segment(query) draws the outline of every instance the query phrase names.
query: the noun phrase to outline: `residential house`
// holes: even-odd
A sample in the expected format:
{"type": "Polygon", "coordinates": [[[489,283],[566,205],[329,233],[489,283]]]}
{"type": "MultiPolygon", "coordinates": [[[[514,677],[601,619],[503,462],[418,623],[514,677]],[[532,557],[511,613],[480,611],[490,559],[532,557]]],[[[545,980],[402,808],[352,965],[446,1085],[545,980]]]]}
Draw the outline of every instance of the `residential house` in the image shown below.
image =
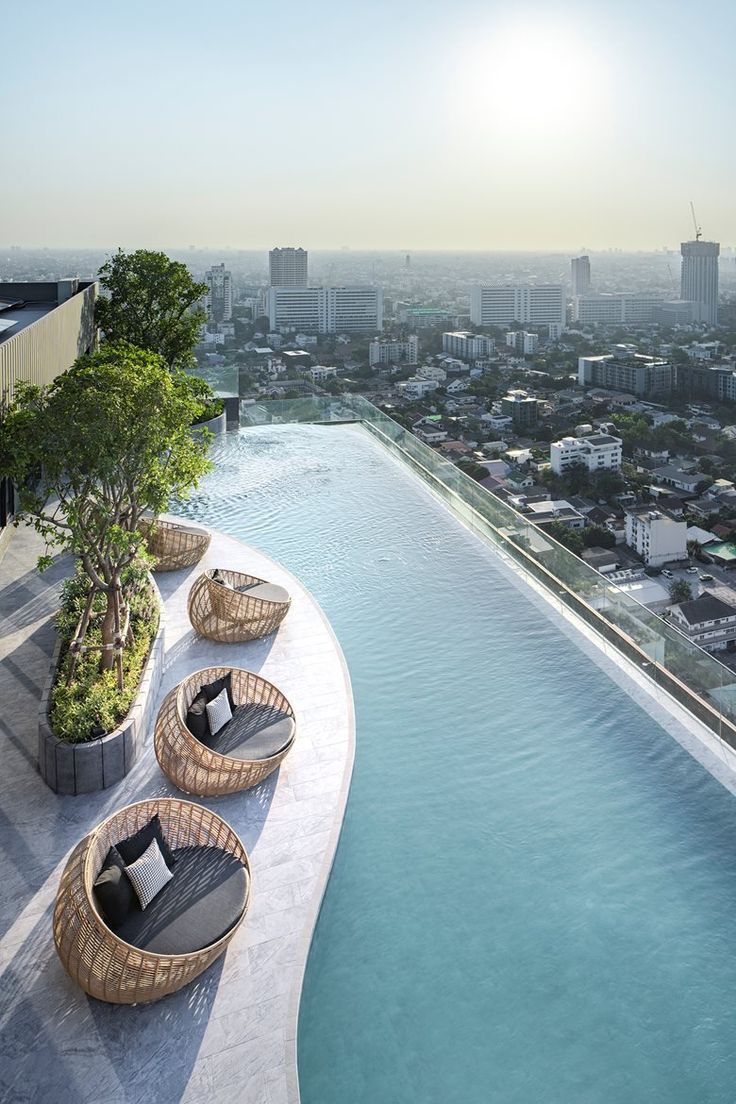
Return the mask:
{"type": "Polygon", "coordinates": [[[696,599],[681,603],[673,607],[671,613],[671,622],[694,643],[710,652],[721,651],[732,647],[736,641],[736,607],[709,593],[705,593],[696,599]]]}

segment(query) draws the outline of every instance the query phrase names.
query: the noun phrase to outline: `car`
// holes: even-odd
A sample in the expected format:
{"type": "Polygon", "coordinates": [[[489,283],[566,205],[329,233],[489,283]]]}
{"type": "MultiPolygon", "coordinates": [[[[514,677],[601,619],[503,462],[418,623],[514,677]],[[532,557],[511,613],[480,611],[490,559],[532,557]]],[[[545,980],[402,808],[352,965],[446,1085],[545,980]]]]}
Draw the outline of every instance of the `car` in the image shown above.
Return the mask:
{"type": "Polygon", "coordinates": [[[674,578],[674,575],[672,571],[668,569],[663,569],[662,574],[665,578],[672,579],[674,578]]]}
{"type": "Polygon", "coordinates": [[[687,573],[692,574],[697,574],[699,573],[699,569],[694,566],[690,566],[692,567],[687,568],[687,573]]]}
{"type": "Polygon", "coordinates": [[[710,574],[700,574],[698,579],[702,582],[710,582],[714,581],[714,577],[710,574]]]}

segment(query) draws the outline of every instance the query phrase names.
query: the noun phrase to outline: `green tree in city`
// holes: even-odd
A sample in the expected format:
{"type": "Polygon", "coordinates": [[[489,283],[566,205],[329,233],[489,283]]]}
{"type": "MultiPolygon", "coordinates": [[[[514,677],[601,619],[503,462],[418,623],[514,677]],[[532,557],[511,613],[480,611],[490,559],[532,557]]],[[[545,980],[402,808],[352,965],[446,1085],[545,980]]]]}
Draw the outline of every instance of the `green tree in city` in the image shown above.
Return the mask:
{"type": "MultiPolygon", "coordinates": [[[[206,458],[210,435],[191,435],[189,427],[201,403],[194,378],[180,372],[171,372],[162,357],[129,345],[105,345],[96,353],[84,356],[45,389],[26,382],[19,383],[13,404],[0,415],[0,474],[11,478],[18,488],[20,509],[16,521],[27,520],[47,542],[47,549],[64,548],[77,557],[87,577],[90,595],[103,594],[107,602],[102,621],[102,671],[112,668],[114,660],[113,649],[120,649],[121,606],[126,600],[121,591],[121,575],[136,560],[143,541],[138,530],[145,511],[155,516],[167,508],[171,497],[184,495],[210,466],[206,458]]],[[[51,562],[48,554],[39,560],[41,570],[51,562]]]]}
{"type": "Polygon", "coordinates": [[[557,541],[565,547],[579,556],[584,548],[583,538],[580,532],[569,528],[563,523],[559,521],[552,521],[543,528],[557,541]]]}
{"type": "Polygon", "coordinates": [[[193,351],[206,315],[199,304],[208,289],[206,284],[196,282],[185,264],[173,261],[163,252],[140,250],[129,253],[118,250],[101,268],[99,278],[104,294],[98,298],[95,310],[96,322],[103,332],[104,340],[112,344],[125,342],[160,355],[170,368],[186,368],[192,363],[193,351]]]}
{"type": "Polygon", "coordinates": [[[690,584],[686,580],[679,579],[673,581],[670,587],[670,596],[673,603],[677,604],[691,600],[693,596],[690,584]]]}

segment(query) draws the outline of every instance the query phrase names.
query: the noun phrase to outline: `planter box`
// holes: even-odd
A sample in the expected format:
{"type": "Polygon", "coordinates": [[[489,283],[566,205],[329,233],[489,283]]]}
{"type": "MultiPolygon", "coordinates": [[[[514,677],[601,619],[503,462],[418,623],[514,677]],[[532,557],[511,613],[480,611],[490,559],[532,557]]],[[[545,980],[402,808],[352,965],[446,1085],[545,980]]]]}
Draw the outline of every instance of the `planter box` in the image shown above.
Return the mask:
{"type": "Polygon", "coordinates": [[[95,792],[117,784],[128,774],[138,757],[147,733],[152,730],[157,699],[164,664],[164,608],[158,588],[153,584],[158,600],[160,617],[158,630],[152,644],[150,653],[142,674],[140,685],[127,716],[117,729],[102,737],[82,743],[71,743],[58,739],[51,730],[48,717],[49,700],[56,675],[61,645],[58,640],[53,656],[50,673],[40,702],[39,715],[38,766],[43,780],[56,793],[67,795],[95,792]]]}
{"type": "Polygon", "coordinates": [[[191,428],[191,433],[198,433],[204,430],[208,430],[214,434],[218,434],[225,433],[227,428],[226,413],[224,408],[221,414],[207,421],[195,424],[191,428]]]}

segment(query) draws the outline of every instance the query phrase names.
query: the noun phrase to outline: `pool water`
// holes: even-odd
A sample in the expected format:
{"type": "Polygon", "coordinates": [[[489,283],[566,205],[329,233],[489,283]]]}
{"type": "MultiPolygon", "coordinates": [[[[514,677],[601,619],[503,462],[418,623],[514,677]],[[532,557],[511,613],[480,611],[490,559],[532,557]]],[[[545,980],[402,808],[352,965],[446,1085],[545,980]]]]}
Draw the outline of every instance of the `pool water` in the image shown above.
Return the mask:
{"type": "Polygon", "coordinates": [[[362,429],[355,427],[284,426],[242,430],[215,445],[216,466],[184,511],[259,547],[296,573],[321,603],[343,647],[352,677],[357,715],[357,758],[343,832],[308,962],[299,1022],[299,1071],[303,1104],[597,1104],[733,1102],[736,1098],[736,958],[732,933],[736,908],[736,806],[732,797],[573,643],[509,578],[494,552],[464,527],[362,429]]]}

